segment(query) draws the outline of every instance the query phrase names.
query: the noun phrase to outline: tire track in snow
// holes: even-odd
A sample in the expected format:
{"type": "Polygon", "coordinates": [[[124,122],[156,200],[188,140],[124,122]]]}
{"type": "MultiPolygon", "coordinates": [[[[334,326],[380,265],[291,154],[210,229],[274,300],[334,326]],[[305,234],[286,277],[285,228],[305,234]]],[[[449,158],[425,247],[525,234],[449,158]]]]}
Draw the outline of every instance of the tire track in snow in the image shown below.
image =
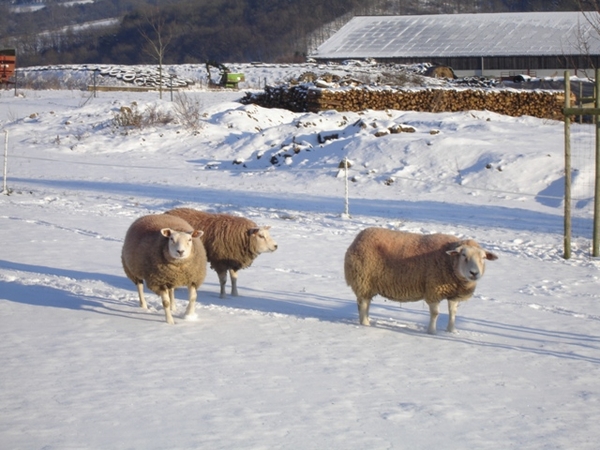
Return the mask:
{"type": "Polygon", "coordinates": [[[0,217],[0,218],[8,220],[19,221],[30,224],[37,225],[63,231],[69,232],[110,242],[123,242],[123,238],[115,238],[103,235],[99,233],[94,231],[86,230],[79,228],[75,228],[67,227],[49,222],[41,220],[26,219],[17,217],[4,216],[0,217]]]}
{"type": "MultiPolygon", "coordinates": [[[[527,308],[539,311],[567,316],[575,318],[598,321],[600,321],[600,315],[590,314],[565,308],[564,306],[548,305],[543,305],[537,302],[517,301],[511,301],[499,300],[487,297],[474,295],[473,299],[498,303],[514,306],[521,308],[527,308]]],[[[520,290],[521,293],[527,293],[523,290],[520,290]]],[[[534,295],[533,293],[528,295],[534,295]]]]}

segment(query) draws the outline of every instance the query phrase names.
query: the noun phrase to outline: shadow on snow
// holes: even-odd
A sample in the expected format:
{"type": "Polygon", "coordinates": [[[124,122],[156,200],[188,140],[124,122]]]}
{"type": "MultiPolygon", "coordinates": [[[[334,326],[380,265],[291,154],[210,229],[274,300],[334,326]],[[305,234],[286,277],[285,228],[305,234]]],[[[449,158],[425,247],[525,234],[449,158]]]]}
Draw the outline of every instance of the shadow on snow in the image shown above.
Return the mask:
{"type": "MultiPolygon", "coordinates": [[[[308,213],[335,213],[343,211],[343,199],[338,197],[303,195],[293,195],[265,193],[243,190],[224,190],[212,188],[103,182],[23,179],[12,179],[20,183],[35,184],[64,189],[95,191],[120,195],[162,199],[166,202],[164,210],[186,203],[198,202],[240,205],[259,208],[290,210],[308,213]]],[[[430,201],[422,201],[363,199],[353,198],[350,202],[352,215],[371,216],[438,223],[451,223],[466,226],[490,226],[519,231],[531,231],[562,234],[564,223],[562,215],[557,215],[516,208],[496,206],[469,205],[430,201]]],[[[591,229],[591,219],[573,218],[573,224],[575,229],[591,229]]]]}
{"type": "MultiPolygon", "coordinates": [[[[600,357],[588,356],[588,352],[596,354],[600,348],[600,336],[595,336],[535,328],[457,316],[458,334],[451,334],[444,331],[449,316],[441,311],[438,323],[438,335],[430,336],[425,331],[429,318],[429,311],[404,308],[392,301],[383,305],[374,305],[374,309],[394,308],[404,319],[381,320],[381,312],[373,314],[374,328],[390,330],[404,335],[427,339],[435,339],[504,350],[521,352],[600,364],[600,357]]],[[[0,261],[0,269],[16,270],[60,277],[76,280],[95,280],[130,292],[135,301],[123,301],[91,295],[80,295],[55,286],[44,285],[42,280],[37,284],[26,285],[15,281],[0,281],[1,298],[17,303],[74,310],[90,311],[94,313],[148,321],[163,322],[162,306],[150,314],[138,307],[134,286],[125,277],[103,274],[60,269],[0,261]]],[[[249,295],[219,299],[218,294],[218,285],[205,282],[198,292],[198,308],[215,307],[264,316],[275,314],[302,319],[315,319],[322,322],[339,323],[354,326],[358,325],[356,306],[354,299],[334,298],[302,292],[260,291],[245,288],[249,295]],[[313,303],[305,302],[308,295],[313,303]]],[[[188,301],[186,295],[178,293],[176,301],[180,307],[188,301]]],[[[149,303],[159,303],[158,297],[148,294],[149,303]]]]}

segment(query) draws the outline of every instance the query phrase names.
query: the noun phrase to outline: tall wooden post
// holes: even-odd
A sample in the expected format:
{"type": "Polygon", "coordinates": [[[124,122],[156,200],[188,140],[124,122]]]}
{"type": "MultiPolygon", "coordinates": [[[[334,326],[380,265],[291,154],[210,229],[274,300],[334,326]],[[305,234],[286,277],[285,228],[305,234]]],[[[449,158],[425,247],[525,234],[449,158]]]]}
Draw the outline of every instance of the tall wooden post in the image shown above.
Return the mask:
{"type": "MultiPolygon", "coordinates": [[[[592,256],[597,258],[600,254],[600,244],[599,246],[600,238],[599,232],[600,216],[600,183],[600,121],[598,116],[596,116],[596,137],[595,142],[596,146],[595,159],[595,191],[594,208],[593,243],[592,256]]],[[[596,69],[595,76],[595,107],[600,109],[600,69],[596,69]]]]}

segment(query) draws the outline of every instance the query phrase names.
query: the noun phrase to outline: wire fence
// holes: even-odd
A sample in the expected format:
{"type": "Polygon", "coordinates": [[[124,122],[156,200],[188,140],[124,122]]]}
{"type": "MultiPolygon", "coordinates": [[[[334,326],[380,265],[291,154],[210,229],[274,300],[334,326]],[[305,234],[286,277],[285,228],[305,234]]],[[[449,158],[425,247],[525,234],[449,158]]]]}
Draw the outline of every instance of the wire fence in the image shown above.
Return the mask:
{"type": "Polygon", "coordinates": [[[593,225],[595,186],[596,179],[595,142],[595,126],[591,124],[571,125],[571,168],[572,176],[571,180],[572,216],[575,219],[579,218],[589,220],[574,220],[572,230],[574,236],[580,236],[591,240],[593,237],[593,225]]]}

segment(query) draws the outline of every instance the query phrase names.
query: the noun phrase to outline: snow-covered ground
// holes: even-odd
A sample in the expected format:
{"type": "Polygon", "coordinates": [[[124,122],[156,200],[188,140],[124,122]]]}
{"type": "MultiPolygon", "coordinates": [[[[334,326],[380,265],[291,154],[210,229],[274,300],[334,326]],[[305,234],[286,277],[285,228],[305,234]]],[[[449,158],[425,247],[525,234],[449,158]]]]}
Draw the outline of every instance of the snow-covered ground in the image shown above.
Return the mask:
{"type": "MultiPolygon", "coordinates": [[[[563,123],[527,117],[512,118],[481,111],[434,114],[393,111],[293,113],[237,103],[243,92],[188,91],[187,95],[202,104],[202,126],[196,133],[176,123],[129,130],[115,128],[112,120],[122,106],[168,110],[173,106],[167,95],[161,102],[156,92],[136,93],[21,91],[0,91],[0,138],[8,137],[8,195],[0,195],[0,318],[0,448],[13,449],[194,449],[202,448],[377,449],[596,449],[600,416],[600,347],[599,262],[590,256],[592,159],[577,158],[575,232],[572,260],[562,259],[563,123]],[[280,249],[261,256],[239,277],[240,297],[219,299],[217,275],[211,270],[198,295],[198,322],[183,321],[187,290],[178,290],[174,327],[166,324],[158,296],[148,292],[149,311],[140,310],[135,288],[121,270],[120,253],[125,231],[135,218],[181,205],[246,216],[271,228],[280,249]],[[490,262],[473,298],[459,307],[456,333],[447,333],[444,301],[436,337],[425,334],[429,313],[425,303],[401,304],[376,297],[371,308],[372,328],[358,326],[355,298],[343,278],[343,254],[357,233],[370,225],[425,233],[442,232],[473,238],[500,257],[490,262]],[[338,167],[345,156],[350,160],[349,217],[344,215],[345,177],[338,167]],[[399,123],[416,131],[384,134],[399,123]]],[[[576,151],[593,153],[593,126],[575,124],[572,131],[576,151]]]]}

